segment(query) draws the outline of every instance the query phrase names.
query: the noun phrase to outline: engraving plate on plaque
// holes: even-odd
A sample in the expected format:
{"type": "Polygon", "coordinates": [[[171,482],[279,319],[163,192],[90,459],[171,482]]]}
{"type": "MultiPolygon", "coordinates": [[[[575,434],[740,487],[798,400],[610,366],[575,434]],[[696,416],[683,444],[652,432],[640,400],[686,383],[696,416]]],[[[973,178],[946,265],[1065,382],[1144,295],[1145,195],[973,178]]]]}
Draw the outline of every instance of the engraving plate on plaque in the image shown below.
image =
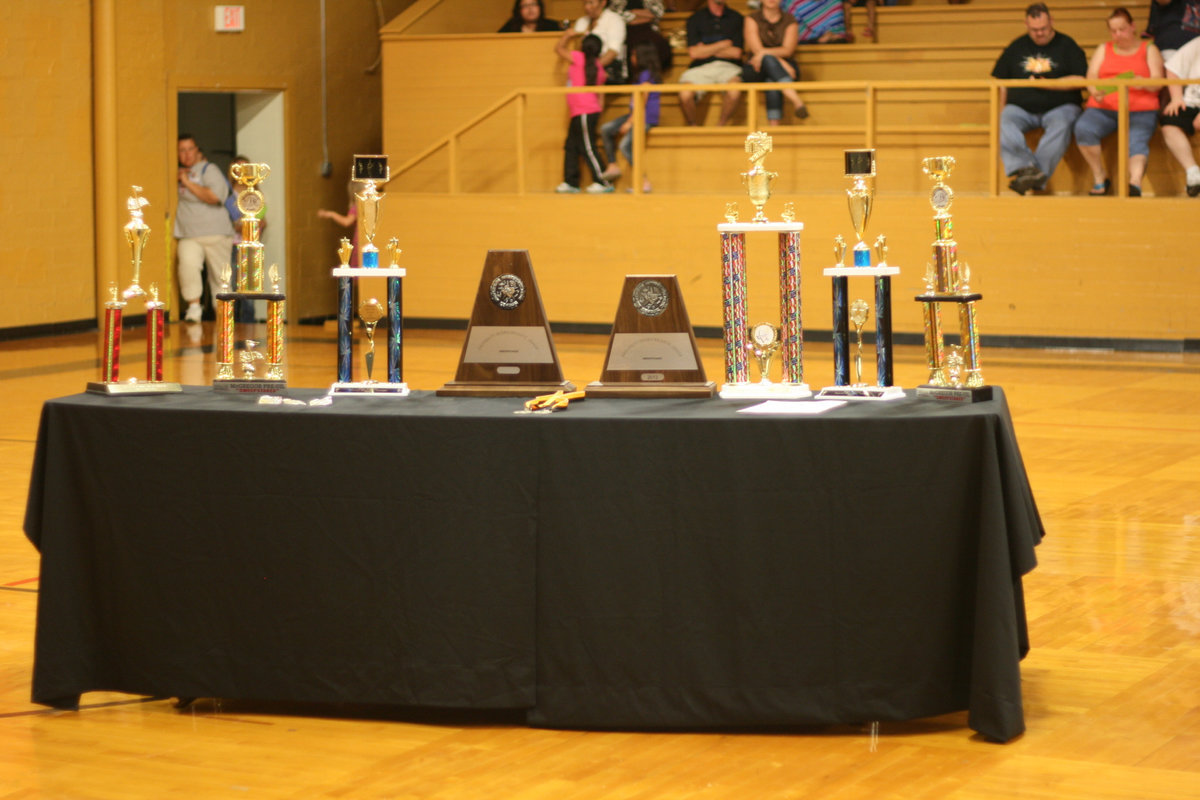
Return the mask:
{"type": "Polygon", "coordinates": [[[476,326],[471,327],[469,338],[462,359],[463,363],[504,364],[529,363],[554,363],[554,356],[544,328],[529,326],[476,326]]]}
{"type": "Polygon", "coordinates": [[[693,370],[697,367],[690,333],[685,332],[668,333],[639,334],[635,333],[614,334],[607,370],[632,370],[637,371],[650,370],[658,372],[670,370],[693,370]]]}

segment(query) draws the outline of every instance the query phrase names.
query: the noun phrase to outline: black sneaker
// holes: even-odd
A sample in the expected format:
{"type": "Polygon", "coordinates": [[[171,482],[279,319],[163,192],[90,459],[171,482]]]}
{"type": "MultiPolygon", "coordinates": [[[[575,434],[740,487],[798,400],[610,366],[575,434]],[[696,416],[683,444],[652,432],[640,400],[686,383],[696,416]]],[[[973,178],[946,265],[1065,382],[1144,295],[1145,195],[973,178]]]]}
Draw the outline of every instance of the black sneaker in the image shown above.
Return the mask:
{"type": "Polygon", "coordinates": [[[1195,184],[1188,184],[1186,188],[1187,195],[1190,197],[1200,196],[1200,183],[1195,184]]]}

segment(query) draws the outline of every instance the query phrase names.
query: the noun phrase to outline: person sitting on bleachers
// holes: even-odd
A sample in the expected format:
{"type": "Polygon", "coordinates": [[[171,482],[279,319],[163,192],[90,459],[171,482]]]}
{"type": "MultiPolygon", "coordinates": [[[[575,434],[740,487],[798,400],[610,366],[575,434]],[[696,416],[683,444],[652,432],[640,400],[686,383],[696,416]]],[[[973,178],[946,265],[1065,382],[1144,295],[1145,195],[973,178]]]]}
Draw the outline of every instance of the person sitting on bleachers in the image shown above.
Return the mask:
{"type": "Polygon", "coordinates": [[[606,72],[608,83],[620,83],[624,81],[624,56],[626,37],[626,24],[623,18],[608,7],[608,0],[583,0],[584,15],[577,20],[572,28],[575,33],[584,35],[592,34],[600,38],[603,46],[600,61],[606,72]]]}
{"type": "Polygon", "coordinates": [[[637,72],[631,67],[632,55],[639,44],[646,41],[656,48],[659,63],[663,70],[669,69],[672,58],[671,46],[659,30],[659,22],[665,12],[664,0],[609,0],[609,9],[621,16],[626,24],[626,55],[624,71],[630,82],[636,82],[637,72]]]}
{"type": "MultiPolygon", "coordinates": [[[[689,17],[686,24],[688,53],[692,60],[688,69],[679,77],[679,83],[702,84],[720,84],[740,81],[744,39],[744,18],[739,12],[727,7],[725,0],[707,0],[706,5],[700,8],[689,17]]],[[[688,126],[698,125],[696,102],[700,93],[693,91],[681,91],[679,95],[680,104],[688,126]]],[[[740,96],[739,90],[727,90],[724,95],[718,124],[727,125],[735,110],[740,96]]]]}
{"type": "Polygon", "coordinates": [[[562,27],[558,22],[546,18],[543,0],[514,0],[511,18],[499,29],[499,33],[521,33],[561,31],[562,27]]]}
{"type": "Polygon", "coordinates": [[[1176,50],[1200,35],[1200,0],[1153,0],[1150,4],[1149,17],[1146,33],[1152,37],[1164,60],[1169,60],[1176,50]]]}
{"type": "MultiPolygon", "coordinates": [[[[1193,153],[1190,138],[1195,132],[1194,122],[1200,110],[1200,84],[1191,84],[1186,86],[1169,86],[1170,100],[1160,116],[1160,123],[1163,139],[1171,153],[1186,171],[1186,191],[1188,196],[1193,197],[1200,195],[1200,170],[1193,153]]],[[[1200,79],[1200,38],[1195,38],[1174,52],[1165,65],[1166,78],[1200,79]]]]}
{"type": "Polygon", "coordinates": [[[784,0],[782,8],[798,20],[798,43],[805,44],[846,43],[852,41],[853,37],[849,32],[848,23],[851,5],[849,0],[784,0]]]}
{"type": "Polygon", "coordinates": [[[991,73],[996,79],[1027,79],[1040,85],[1036,88],[1000,87],[1000,149],[1006,175],[1010,178],[1009,188],[1021,195],[1031,190],[1042,191],[1070,144],[1073,127],[1081,112],[1081,93],[1078,88],[1058,89],[1048,82],[1052,79],[1086,75],[1088,67],[1087,57],[1077,43],[1069,36],[1054,29],[1050,12],[1043,2],[1031,4],[1025,11],[1027,34],[1014,40],[999,57],[991,73]],[[1029,148],[1024,134],[1037,128],[1044,130],[1035,152],[1029,148]]]}
{"type": "MultiPolygon", "coordinates": [[[[1116,7],[1107,20],[1112,40],[1098,46],[1090,61],[1087,76],[1090,80],[1139,77],[1146,78],[1163,78],[1163,62],[1158,50],[1152,43],[1140,40],[1128,9],[1116,7]]],[[[1095,182],[1088,195],[1097,196],[1107,194],[1111,185],[1101,148],[1101,141],[1118,128],[1119,91],[1113,86],[1092,84],[1088,86],[1089,97],[1082,114],[1075,123],[1075,137],[1078,148],[1091,170],[1095,182]]],[[[1151,87],[1128,89],[1128,148],[1129,196],[1141,197],[1141,185],[1149,152],[1149,141],[1155,130],[1159,107],[1159,89],[1151,87]]]]}
{"type": "MultiPolygon", "coordinates": [[[[742,80],[746,82],[792,82],[798,79],[799,72],[794,56],[797,45],[798,24],[795,18],[781,10],[781,0],[763,0],[760,9],[745,17],[744,40],[747,59],[742,71],[742,80]]],[[[808,108],[793,88],[765,92],[768,125],[779,125],[783,114],[783,101],[785,97],[792,103],[797,117],[803,119],[809,116],[808,108]]]]}

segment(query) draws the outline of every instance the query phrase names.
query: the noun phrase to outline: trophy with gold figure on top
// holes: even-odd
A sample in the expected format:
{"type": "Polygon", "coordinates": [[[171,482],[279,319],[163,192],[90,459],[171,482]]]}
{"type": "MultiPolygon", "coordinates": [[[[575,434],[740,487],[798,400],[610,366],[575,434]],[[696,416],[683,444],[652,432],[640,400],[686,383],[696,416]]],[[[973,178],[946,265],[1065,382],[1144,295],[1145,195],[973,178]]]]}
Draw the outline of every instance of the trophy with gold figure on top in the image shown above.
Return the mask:
{"type": "Polygon", "coordinates": [[[876,170],[874,149],[853,149],[844,152],[844,171],[851,184],[846,193],[849,212],[857,242],[852,249],[852,266],[845,265],[846,243],[841,234],[835,237],[834,255],[835,265],[822,271],[832,279],[834,360],[835,384],[819,391],[818,397],[859,400],[889,400],[904,397],[903,389],[894,385],[891,309],[891,278],[901,271],[887,262],[887,241],[884,235],[877,236],[873,246],[867,244],[866,231],[874,208],[876,170]],[[853,277],[870,277],[874,279],[876,375],[873,384],[864,380],[862,372],[863,327],[870,315],[870,307],[864,299],[849,300],[849,280],[853,277]],[[851,380],[850,323],[856,330],[855,373],[851,380]]]}
{"type": "Polygon", "coordinates": [[[929,371],[928,382],[916,388],[919,397],[962,402],[975,402],[992,399],[992,388],[984,384],[979,355],[979,336],[974,305],[983,297],[969,288],[970,268],[959,260],[950,211],[954,195],[945,182],[955,168],[955,158],[948,156],[925,158],[922,162],[923,171],[935,182],[930,194],[936,239],[933,243],[933,257],[925,276],[925,292],[914,299],[922,304],[926,354],[929,371]],[[960,346],[949,348],[945,347],[940,307],[947,303],[958,307],[960,346]]]}
{"type": "Polygon", "coordinates": [[[379,248],[374,244],[385,196],[377,187],[391,179],[387,155],[354,155],[351,180],[363,187],[355,196],[365,242],[360,253],[361,266],[350,266],[354,248],[349,239],[341,239],[338,254],[340,264],[331,271],[338,282],[338,331],[337,376],[329,393],[338,396],[379,396],[406,397],[410,389],[402,379],[402,280],[407,270],[399,266],[399,240],[393,236],[385,247],[388,263],[381,267],[379,248]],[[357,316],[363,322],[366,338],[365,379],[353,381],[353,357],[354,283],[363,278],[387,278],[387,308],[375,298],[359,303],[357,316]],[[375,328],[383,319],[388,321],[386,380],[374,380],[375,328]]]}
{"type": "Polygon", "coordinates": [[[796,220],[792,203],[786,205],[780,222],[773,222],[766,216],[765,209],[778,174],[765,168],[764,160],[772,150],[772,139],[765,131],[756,131],[747,137],[745,147],[751,166],[741,176],[755,211],[755,217],[750,222],[739,222],[737,203],[727,203],[724,223],[717,224],[722,250],[723,328],[725,351],[725,382],[718,393],[724,399],[798,399],[812,396],[803,374],[803,344],[800,297],[800,234],[805,226],[796,220]],[[774,232],[778,234],[779,260],[780,324],[777,329],[767,323],[751,328],[747,323],[748,298],[745,241],[746,233],[774,232]],[[768,354],[773,355],[777,352],[782,365],[781,382],[772,382],[767,374],[770,356],[761,361],[761,381],[750,381],[750,358],[768,354]],[[771,342],[764,341],[768,331],[776,331],[771,342]]]}
{"type": "Polygon", "coordinates": [[[87,383],[87,392],[112,396],[160,394],[182,392],[182,386],[176,382],[168,382],[163,379],[164,340],[166,304],[159,300],[157,285],[151,284],[149,295],[140,284],[140,274],[143,252],[151,231],[144,219],[143,208],[150,203],[140,195],[141,187],[133,185],[126,206],[130,219],[122,229],[129,248],[133,282],[120,294],[115,283],[109,286],[110,298],[105,304],[102,335],[101,380],[87,383]],[[146,297],[144,304],[146,315],[146,380],[132,378],[120,381],[120,358],[124,307],[128,302],[139,297],[146,297]]]}

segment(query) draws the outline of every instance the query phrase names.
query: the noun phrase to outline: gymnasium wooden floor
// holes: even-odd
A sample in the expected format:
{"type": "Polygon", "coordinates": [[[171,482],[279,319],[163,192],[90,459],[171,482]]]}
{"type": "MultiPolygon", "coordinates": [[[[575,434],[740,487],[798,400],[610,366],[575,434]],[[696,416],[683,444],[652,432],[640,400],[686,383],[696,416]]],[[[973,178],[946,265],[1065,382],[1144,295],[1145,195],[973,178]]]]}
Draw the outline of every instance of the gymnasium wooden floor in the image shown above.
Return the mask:
{"type": "MultiPolygon", "coordinates": [[[[169,701],[103,693],[87,694],[80,712],[54,712],[29,703],[39,558],[21,530],[39,410],[46,398],[79,392],[98,372],[94,334],[0,343],[0,800],[39,798],[570,798],[865,798],[1044,799],[1200,798],[1200,356],[1187,355],[984,350],[985,377],[1005,388],[1048,535],[1025,585],[1033,650],[1022,666],[1027,734],[1004,746],[973,737],[962,714],[882,726],[875,742],[864,728],[845,726],[772,731],[608,733],[527,729],[514,716],[275,706],[205,699],[181,713],[169,701]]],[[[406,378],[416,389],[436,388],[454,373],[462,333],[414,331],[406,339],[406,378]]],[[[331,382],[336,352],[331,332],[318,327],[289,330],[288,378],[293,386],[323,386],[331,382]]],[[[195,339],[178,324],[170,330],[168,377],[199,385],[212,379],[207,324],[195,339]]],[[[566,376],[581,385],[598,376],[606,339],[594,335],[556,337],[566,376]]],[[[808,380],[820,386],[833,374],[828,345],[810,344],[805,357],[808,380]]],[[[897,381],[910,387],[924,378],[919,349],[900,348],[897,381]]],[[[136,376],[142,364],[139,331],[128,331],[124,372],[136,376]]],[[[718,342],[701,342],[710,379],[721,378],[718,342]]],[[[129,442],[130,453],[154,443],[129,442]]]]}

